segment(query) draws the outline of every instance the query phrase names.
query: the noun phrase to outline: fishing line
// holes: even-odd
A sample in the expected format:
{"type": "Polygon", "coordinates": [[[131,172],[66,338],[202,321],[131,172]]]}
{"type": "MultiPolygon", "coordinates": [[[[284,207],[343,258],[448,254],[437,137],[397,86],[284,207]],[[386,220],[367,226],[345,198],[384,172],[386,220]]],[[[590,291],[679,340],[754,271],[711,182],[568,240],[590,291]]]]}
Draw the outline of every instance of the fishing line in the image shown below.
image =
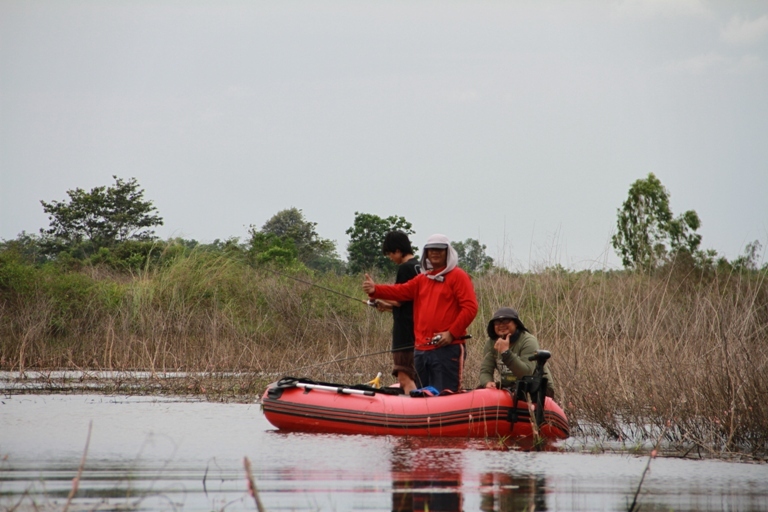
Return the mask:
{"type": "Polygon", "coordinates": [[[404,350],[413,349],[415,346],[409,346],[396,349],[393,349],[370,353],[364,354],[357,356],[353,356],[345,358],[333,360],[292,369],[295,371],[307,369],[334,363],[352,360],[371,356],[375,355],[379,355],[387,353],[391,353],[404,350]]]}
{"type": "Polygon", "coordinates": [[[376,307],[375,301],[369,300],[360,299],[326,287],[317,284],[312,282],[300,279],[294,276],[289,275],[275,270],[264,267],[264,269],[275,274],[312,286],[319,288],[324,290],[358,302],[361,302],[367,305],[372,307],[376,307]]]}
{"type": "MultiPolygon", "coordinates": [[[[388,353],[392,353],[405,350],[414,349],[414,346],[408,346],[399,348],[364,354],[357,356],[353,356],[345,358],[333,360],[297,368],[292,369],[295,371],[307,369],[334,363],[346,361],[377,355],[388,353]]],[[[472,335],[466,335],[455,339],[463,340],[471,339],[472,335]]],[[[433,342],[428,344],[435,344],[434,339],[432,337],[433,342]]]]}
{"type": "MultiPolygon", "coordinates": [[[[372,307],[376,307],[376,301],[360,299],[326,287],[317,284],[310,281],[303,280],[298,278],[269,268],[263,267],[266,270],[277,275],[291,279],[312,286],[316,287],[352,300],[363,303],[372,307]]],[[[324,362],[292,369],[297,371],[340,362],[358,359],[371,356],[411,349],[415,346],[410,346],[370,353],[339,359],[324,362]]],[[[440,341],[440,337],[438,336],[433,338],[429,338],[430,342],[427,345],[433,345],[440,341]]],[[[466,335],[455,339],[462,340],[470,339],[472,335],[466,335]]]]}

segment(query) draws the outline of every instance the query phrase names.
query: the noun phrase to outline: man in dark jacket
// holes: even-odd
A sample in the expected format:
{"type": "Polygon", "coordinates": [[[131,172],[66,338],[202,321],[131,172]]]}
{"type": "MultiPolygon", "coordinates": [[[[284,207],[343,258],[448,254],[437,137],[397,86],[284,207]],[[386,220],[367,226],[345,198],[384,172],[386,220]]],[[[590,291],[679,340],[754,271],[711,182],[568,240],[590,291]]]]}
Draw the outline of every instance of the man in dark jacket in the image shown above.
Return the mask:
{"type": "MultiPolygon", "coordinates": [[[[401,388],[407,394],[419,387],[416,383],[417,378],[414,363],[414,340],[413,302],[377,299],[376,306],[379,311],[391,311],[393,315],[392,346],[393,360],[394,364],[392,374],[398,381],[401,388]]],[[[395,283],[400,284],[410,281],[420,273],[419,261],[414,257],[411,243],[406,233],[399,231],[391,231],[386,234],[382,246],[382,251],[398,268],[395,283]]]]}

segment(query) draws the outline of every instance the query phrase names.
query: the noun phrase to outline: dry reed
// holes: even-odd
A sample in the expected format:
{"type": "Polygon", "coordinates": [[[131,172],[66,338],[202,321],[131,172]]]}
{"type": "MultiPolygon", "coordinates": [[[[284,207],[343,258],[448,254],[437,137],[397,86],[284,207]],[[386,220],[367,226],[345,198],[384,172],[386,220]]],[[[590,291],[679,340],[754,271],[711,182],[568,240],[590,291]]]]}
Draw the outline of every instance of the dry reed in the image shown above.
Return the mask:
{"type": "MultiPolygon", "coordinates": [[[[475,386],[487,320],[500,305],[517,307],[526,326],[553,355],[550,361],[560,402],[570,417],[576,433],[603,435],[628,442],[654,439],[670,420],[665,436],[669,443],[707,455],[743,453],[764,457],[768,449],[768,317],[768,289],[764,273],[705,275],[673,268],[653,275],[613,272],[582,272],[548,271],[526,274],[490,273],[473,279],[481,310],[472,326],[464,386],[475,386]]],[[[261,392],[265,383],[288,374],[341,382],[366,382],[381,371],[389,378],[391,317],[359,303],[251,266],[227,256],[197,253],[128,277],[100,269],[61,273],[40,271],[0,290],[0,369],[16,371],[62,369],[168,372],[203,372],[173,390],[250,399],[261,392]]],[[[359,277],[301,273],[301,278],[364,299],[359,277]]]]}

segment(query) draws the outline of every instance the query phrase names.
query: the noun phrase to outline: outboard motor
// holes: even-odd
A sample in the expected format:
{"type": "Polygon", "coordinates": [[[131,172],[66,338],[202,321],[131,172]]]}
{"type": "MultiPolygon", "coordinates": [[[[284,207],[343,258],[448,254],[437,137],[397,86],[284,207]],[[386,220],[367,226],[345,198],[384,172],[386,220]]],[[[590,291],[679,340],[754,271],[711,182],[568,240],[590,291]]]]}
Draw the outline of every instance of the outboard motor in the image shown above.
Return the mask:
{"type": "Polygon", "coordinates": [[[544,403],[548,381],[544,376],[544,366],[551,355],[550,351],[540,350],[528,358],[528,360],[538,362],[532,376],[525,376],[516,381],[513,398],[513,406],[510,412],[510,421],[513,423],[518,421],[518,410],[517,408],[519,400],[528,401],[530,395],[530,401],[535,404],[535,418],[536,426],[540,427],[544,420],[544,403]]]}

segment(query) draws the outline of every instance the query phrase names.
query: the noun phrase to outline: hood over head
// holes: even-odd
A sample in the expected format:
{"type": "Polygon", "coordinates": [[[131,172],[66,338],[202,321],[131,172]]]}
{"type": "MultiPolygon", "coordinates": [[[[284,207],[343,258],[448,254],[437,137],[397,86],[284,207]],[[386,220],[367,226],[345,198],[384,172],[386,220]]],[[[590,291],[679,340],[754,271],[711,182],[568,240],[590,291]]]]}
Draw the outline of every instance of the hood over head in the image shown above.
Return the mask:
{"type": "Polygon", "coordinates": [[[444,275],[455,269],[458,265],[458,253],[451,245],[447,236],[440,234],[433,234],[428,239],[423,249],[420,263],[421,263],[422,272],[426,274],[429,279],[433,279],[440,282],[444,281],[444,275]],[[447,249],[446,267],[440,272],[434,275],[428,274],[428,270],[432,270],[432,266],[427,257],[427,249],[431,248],[447,249]]]}
{"type": "Polygon", "coordinates": [[[517,326],[517,329],[521,331],[528,331],[520,319],[517,311],[510,307],[502,307],[496,311],[490,320],[487,327],[487,332],[489,337],[494,340],[498,339],[498,335],[496,335],[494,327],[494,321],[498,319],[512,319],[517,326]]]}

